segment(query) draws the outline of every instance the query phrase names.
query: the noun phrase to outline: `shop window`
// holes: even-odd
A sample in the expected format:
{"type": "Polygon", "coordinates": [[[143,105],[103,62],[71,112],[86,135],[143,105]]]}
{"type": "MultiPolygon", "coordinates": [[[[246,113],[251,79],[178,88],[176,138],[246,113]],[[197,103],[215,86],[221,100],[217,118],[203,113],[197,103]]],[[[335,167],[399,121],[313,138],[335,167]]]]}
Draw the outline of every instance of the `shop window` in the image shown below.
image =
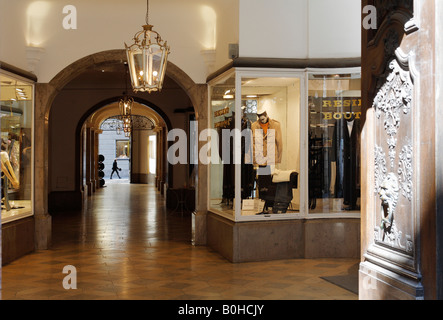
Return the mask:
{"type": "Polygon", "coordinates": [[[293,72],[282,76],[274,72],[252,72],[236,70],[229,75],[214,81],[210,87],[211,91],[210,120],[211,133],[210,194],[210,209],[222,215],[238,220],[259,220],[265,218],[290,218],[300,213],[300,194],[299,189],[301,128],[300,123],[301,85],[304,73],[293,72]]]}
{"type": "Polygon", "coordinates": [[[308,81],[308,112],[309,122],[308,139],[309,205],[309,213],[335,213],[360,212],[360,140],[361,118],[361,81],[360,72],[352,74],[309,74],[308,81]]]}
{"type": "Polygon", "coordinates": [[[210,94],[209,129],[200,134],[199,140],[208,136],[208,142],[200,156],[207,153],[209,166],[209,210],[235,221],[333,217],[360,217],[360,150],[361,114],[361,77],[360,68],[319,70],[313,69],[299,71],[284,69],[251,69],[235,68],[209,82],[210,94]]]}
{"type": "Polygon", "coordinates": [[[32,201],[32,184],[33,139],[32,135],[33,111],[33,104],[34,88],[33,83],[28,82],[6,73],[1,72],[0,76],[1,90],[0,88],[1,116],[1,182],[2,186],[1,190],[2,194],[1,207],[1,221],[4,223],[31,215],[33,214],[32,201]]]}
{"type": "Polygon", "coordinates": [[[199,159],[204,161],[206,160],[210,167],[209,191],[210,203],[210,207],[218,212],[228,216],[234,218],[233,202],[235,195],[235,167],[232,161],[232,152],[233,144],[231,142],[227,151],[223,152],[222,134],[235,128],[235,74],[230,74],[215,85],[211,87],[210,124],[211,131],[207,131],[205,135],[200,135],[200,139],[207,137],[208,143],[207,150],[211,150],[205,154],[200,152],[209,158],[205,159],[199,159]]]}

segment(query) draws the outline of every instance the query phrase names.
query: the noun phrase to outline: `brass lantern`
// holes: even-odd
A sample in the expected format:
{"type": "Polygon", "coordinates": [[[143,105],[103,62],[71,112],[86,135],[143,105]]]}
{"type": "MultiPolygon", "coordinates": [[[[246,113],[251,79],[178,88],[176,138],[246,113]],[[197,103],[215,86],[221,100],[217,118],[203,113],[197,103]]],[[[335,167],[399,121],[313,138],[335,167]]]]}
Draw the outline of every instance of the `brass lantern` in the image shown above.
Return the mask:
{"type": "Polygon", "coordinates": [[[133,97],[125,96],[123,98],[119,100],[119,103],[120,115],[123,117],[131,116],[132,112],[132,108],[134,101],[133,97]]]}
{"type": "Polygon", "coordinates": [[[132,118],[129,114],[129,116],[123,116],[121,117],[123,122],[123,129],[125,137],[130,137],[132,130],[132,118]]]}
{"type": "MultiPolygon", "coordinates": [[[[146,17],[146,25],[143,25],[143,29],[135,34],[133,39],[134,43],[129,46],[125,43],[131,81],[134,92],[146,92],[161,91],[165,74],[167,62],[167,58],[170,51],[166,41],[165,43],[159,34],[153,30],[153,26],[148,23],[148,11],[146,17]]],[[[147,3],[149,9],[149,0],[147,3]]]]}

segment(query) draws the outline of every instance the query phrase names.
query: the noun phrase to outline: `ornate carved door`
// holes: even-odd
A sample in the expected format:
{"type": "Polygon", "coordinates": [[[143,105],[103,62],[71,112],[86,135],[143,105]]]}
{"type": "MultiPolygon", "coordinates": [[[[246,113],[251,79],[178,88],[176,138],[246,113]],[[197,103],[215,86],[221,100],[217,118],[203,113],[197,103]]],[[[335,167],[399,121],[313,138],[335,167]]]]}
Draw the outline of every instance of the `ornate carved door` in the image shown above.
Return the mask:
{"type": "Polygon", "coordinates": [[[425,261],[424,255],[433,253],[425,244],[431,245],[435,249],[435,231],[425,235],[435,215],[432,198],[435,204],[435,185],[431,182],[427,190],[423,183],[435,174],[434,151],[434,121],[432,100],[428,100],[435,95],[433,86],[426,86],[432,73],[434,57],[431,49],[434,40],[432,10],[434,1],[412,0],[362,0],[363,7],[370,5],[377,10],[377,29],[362,29],[362,101],[363,105],[362,156],[362,210],[362,259],[359,276],[359,299],[425,299],[425,288],[430,288],[434,271],[425,261]],[[424,281],[423,274],[429,271],[429,277],[424,281]]]}

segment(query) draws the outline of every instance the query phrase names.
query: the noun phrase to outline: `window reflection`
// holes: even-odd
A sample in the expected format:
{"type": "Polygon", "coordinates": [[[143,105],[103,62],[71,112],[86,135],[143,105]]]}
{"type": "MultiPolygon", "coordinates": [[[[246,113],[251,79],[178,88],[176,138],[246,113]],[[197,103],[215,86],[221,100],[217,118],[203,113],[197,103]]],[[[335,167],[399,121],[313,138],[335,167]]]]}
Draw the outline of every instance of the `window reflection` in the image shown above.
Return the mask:
{"type": "Polygon", "coordinates": [[[309,77],[309,95],[308,99],[309,125],[308,143],[309,147],[309,209],[311,213],[319,213],[359,211],[360,201],[360,151],[361,107],[360,74],[311,75],[309,77]]]}

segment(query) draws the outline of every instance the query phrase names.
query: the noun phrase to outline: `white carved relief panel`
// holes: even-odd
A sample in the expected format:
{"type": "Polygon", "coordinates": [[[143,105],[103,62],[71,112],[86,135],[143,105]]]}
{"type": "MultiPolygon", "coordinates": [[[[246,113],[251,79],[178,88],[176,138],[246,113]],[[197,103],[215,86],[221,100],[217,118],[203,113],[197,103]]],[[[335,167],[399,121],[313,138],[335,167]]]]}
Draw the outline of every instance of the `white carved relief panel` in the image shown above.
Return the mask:
{"type": "Polygon", "coordinates": [[[416,223],[416,211],[414,207],[414,138],[414,97],[416,90],[414,83],[417,76],[413,67],[413,54],[406,55],[398,47],[393,58],[388,62],[385,76],[381,78],[373,103],[375,119],[374,179],[375,183],[374,190],[375,212],[373,221],[375,221],[373,243],[368,252],[385,261],[390,261],[411,271],[415,271],[416,223]]]}

